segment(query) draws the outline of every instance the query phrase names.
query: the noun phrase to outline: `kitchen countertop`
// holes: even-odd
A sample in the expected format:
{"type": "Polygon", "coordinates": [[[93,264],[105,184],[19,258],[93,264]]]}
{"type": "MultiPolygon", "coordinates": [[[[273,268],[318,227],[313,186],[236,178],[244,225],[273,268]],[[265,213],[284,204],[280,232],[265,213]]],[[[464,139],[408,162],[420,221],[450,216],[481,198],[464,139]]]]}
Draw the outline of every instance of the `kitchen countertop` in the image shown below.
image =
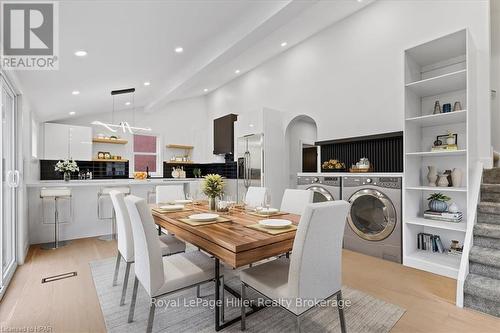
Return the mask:
{"type": "Polygon", "coordinates": [[[183,183],[201,180],[201,178],[182,178],[177,179],[173,178],[154,178],[145,180],[127,179],[102,179],[80,180],[72,180],[68,182],[61,180],[45,180],[33,182],[26,183],[26,187],[68,187],[91,186],[98,186],[109,185],[113,186],[130,185],[153,185],[167,183],[183,183]]]}
{"type": "Polygon", "coordinates": [[[371,172],[363,173],[336,172],[320,172],[318,173],[308,172],[306,173],[298,173],[297,176],[314,177],[320,176],[329,177],[384,177],[403,177],[403,173],[402,172],[398,173],[375,173],[371,172]]]}

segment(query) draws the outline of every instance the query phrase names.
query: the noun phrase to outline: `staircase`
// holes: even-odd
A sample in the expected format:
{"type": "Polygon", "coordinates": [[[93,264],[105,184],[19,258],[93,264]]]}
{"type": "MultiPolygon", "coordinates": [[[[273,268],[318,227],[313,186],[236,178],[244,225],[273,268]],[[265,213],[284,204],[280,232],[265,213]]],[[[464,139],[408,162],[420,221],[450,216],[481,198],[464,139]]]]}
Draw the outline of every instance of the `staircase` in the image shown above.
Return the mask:
{"type": "Polygon", "coordinates": [[[481,201],[478,206],[477,217],[477,223],[474,227],[473,238],[473,246],[470,251],[469,256],[469,273],[465,281],[464,290],[464,306],[476,310],[495,316],[500,317],[500,167],[483,171],[483,183],[481,187],[481,201]]]}

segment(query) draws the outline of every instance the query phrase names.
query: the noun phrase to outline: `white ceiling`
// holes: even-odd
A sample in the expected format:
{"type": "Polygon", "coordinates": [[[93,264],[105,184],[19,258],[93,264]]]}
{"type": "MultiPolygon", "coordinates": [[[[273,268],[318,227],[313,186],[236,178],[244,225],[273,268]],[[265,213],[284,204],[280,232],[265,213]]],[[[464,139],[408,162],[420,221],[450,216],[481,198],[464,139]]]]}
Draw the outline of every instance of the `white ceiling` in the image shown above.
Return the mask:
{"type": "MultiPolygon", "coordinates": [[[[206,87],[212,91],[238,76],[233,71],[240,69],[240,75],[325,28],[369,4],[372,0],[359,1],[355,0],[291,1],[210,0],[172,1],[61,1],[59,10],[60,58],[59,71],[19,71],[15,74],[23,92],[38,115],[43,121],[69,118],[69,112],[74,111],[77,116],[102,112],[109,112],[112,108],[111,90],[135,87],[135,107],[152,111],[161,110],[164,104],[179,99],[202,95],[206,87]],[[82,49],[89,53],[86,57],[78,58],[73,53],[82,49]],[[185,49],[181,55],[173,51],[179,45],[185,49]],[[142,84],[146,81],[152,82],[148,88],[142,84]],[[73,89],[81,92],[76,96],[72,95],[73,89]],[[286,48],[279,45],[284,41],[288,42],[286,48]]],[[[117,108],[126,108],[121,97],[117,108]]]]}

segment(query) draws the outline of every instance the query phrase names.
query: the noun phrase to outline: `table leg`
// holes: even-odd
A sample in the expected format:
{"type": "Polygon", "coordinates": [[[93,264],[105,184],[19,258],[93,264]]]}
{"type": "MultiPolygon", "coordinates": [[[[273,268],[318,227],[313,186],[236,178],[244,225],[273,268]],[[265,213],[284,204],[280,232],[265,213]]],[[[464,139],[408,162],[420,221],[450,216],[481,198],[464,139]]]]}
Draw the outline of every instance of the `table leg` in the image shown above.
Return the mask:
{"type": "MultiPolygon", "coordinates": [[[[220,286],[220,260],[217,258],[215,258],[215,275],[214,279],[215,283],[215,331],[219,331],[241,320],[241,315],[234,318],[223,323],[221,323],[220,318],[220,305],[224,306],[221,301],[220,292],[219,290],[220,286]]],[[[241,299],[241,295],[237,291],[226,285],[224,285],[225,290],[226,290],[234,296],[239,299],[241,299]]],[[[250,316],[250,315],[259,311],[264,308],[264,306],[260,307],[252,305],[250,311],[246,312],[246,316],[250,316]]]]}

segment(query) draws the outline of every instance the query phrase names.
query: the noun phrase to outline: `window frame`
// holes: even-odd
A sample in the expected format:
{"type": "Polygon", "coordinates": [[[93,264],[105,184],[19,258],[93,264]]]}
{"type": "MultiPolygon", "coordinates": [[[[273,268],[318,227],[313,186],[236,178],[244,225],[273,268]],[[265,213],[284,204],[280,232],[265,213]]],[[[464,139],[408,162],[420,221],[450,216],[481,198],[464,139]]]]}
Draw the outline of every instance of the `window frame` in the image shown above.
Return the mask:
{"type": "Polygon", "coordinates": [[[156,133],[133,133],[132,136],[132,154],[131,166],[129,163],[129,177],[133,177],[135,170],[135,155],[147,155],[156,156],[156,172],[149,172],[150,176],[158,177],[158,176],[162,177],[163,173],[162,166],[162,159],[161,155],[162,151],[161,147],[162,143],[161,136],[156,133]],[[135,152],[134,145],[135,135],[148,136],[152,136],[156,138],[156,153],[140,152],[135,152]]]}

